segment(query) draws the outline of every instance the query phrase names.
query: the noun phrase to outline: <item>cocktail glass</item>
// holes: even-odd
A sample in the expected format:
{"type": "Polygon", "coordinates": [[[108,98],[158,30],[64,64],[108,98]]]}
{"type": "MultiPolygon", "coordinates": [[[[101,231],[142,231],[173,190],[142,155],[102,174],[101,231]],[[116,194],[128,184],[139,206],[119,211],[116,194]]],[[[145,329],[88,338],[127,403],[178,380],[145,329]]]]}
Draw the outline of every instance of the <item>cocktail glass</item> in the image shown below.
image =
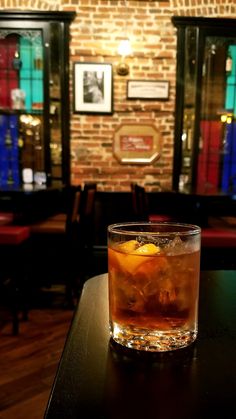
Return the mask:
{"type": "Polygon", "coordinates": [[[108,225],[108,258],[110,335],[117,343],[130,348],[147,351],[167,351],[185,347],[192,343],[197,338],[198,324],[198,309],[199,287],[201,228],[195,225],[177,223],[131,222],[108,225]]]}

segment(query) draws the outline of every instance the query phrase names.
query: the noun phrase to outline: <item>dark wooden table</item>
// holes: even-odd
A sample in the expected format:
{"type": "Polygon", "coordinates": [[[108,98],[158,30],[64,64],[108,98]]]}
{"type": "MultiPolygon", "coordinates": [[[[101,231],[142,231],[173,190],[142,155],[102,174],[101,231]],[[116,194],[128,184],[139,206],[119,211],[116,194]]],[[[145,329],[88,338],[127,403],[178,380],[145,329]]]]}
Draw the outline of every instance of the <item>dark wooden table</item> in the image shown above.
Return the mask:
{"type": "Polygon", "coordinates": [[[199,334],[195,343],[187,348],[167,353],[146,353],[123,348],[110,340],[108,328],[108,309],[107,274],[96,276],[85,283],[80,301],[73,320],[52,390],[45,416],[46,419],[92,418],[133,419],[145,418],[170,419],[203,419],[211,417],[221,417],[225,419],[236,418],[236,271],[206,271],[201,273],[200,290],[199,334]]]}

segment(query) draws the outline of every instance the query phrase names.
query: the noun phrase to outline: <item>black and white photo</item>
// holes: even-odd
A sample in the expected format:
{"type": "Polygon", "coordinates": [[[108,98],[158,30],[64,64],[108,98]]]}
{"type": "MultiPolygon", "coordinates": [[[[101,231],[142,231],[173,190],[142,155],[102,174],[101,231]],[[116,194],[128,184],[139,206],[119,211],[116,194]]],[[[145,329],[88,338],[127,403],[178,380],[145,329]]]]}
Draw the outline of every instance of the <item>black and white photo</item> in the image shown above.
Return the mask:
{"type": "Polygon", "coordinates": [[[112,64],[79,63],[74,63],[74,112],[83,113],[112,113],[112,95],[113,91],[112,80],[112,64]]]}

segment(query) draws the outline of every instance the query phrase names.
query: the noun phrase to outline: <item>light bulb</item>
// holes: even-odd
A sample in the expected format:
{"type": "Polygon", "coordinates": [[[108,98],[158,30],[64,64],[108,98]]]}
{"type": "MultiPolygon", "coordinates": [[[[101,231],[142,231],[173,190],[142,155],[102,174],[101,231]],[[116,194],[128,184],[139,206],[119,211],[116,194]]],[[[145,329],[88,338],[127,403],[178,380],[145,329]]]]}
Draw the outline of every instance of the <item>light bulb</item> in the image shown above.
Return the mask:
{"type": "Polygon", "coordinates": [[[125,40],[121,40],[118,47],[118,53],[123,57],[125,57],[132,54],[132,50],[131,45],[129,39],[123,39],[125,40]]]}

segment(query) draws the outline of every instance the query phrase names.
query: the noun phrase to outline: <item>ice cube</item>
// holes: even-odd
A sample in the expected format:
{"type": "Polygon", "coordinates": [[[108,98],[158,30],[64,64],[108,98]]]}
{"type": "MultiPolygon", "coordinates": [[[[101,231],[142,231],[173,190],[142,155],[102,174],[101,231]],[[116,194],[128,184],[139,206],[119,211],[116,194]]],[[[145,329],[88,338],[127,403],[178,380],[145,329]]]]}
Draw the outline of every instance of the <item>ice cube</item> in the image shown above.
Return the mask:
{"type": "Polygon", "coordinates": [[[165,247],[165,252],[170,255],[176,255],[181,253],[186,252],[186,246],[184,242],[183,242],[179,236],[175,236],[173,240],[169,241],[167,245],[165,247]]]}

